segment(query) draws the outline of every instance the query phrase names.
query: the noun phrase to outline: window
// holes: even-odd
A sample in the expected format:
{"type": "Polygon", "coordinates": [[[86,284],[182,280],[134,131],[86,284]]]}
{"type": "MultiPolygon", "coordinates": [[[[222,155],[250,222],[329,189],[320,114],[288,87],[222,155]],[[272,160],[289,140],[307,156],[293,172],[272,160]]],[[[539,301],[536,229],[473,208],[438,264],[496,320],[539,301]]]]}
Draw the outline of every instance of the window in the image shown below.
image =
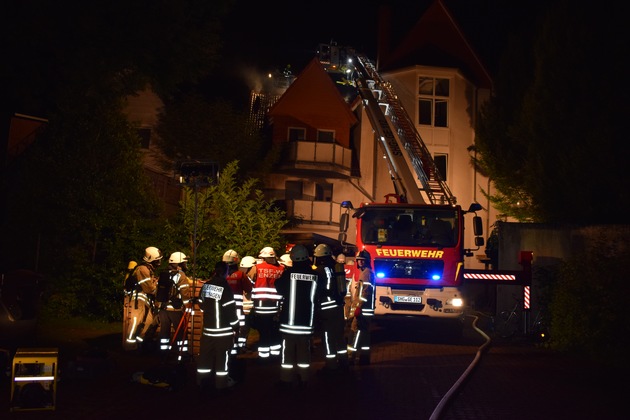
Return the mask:
{"type": "Polygon", "coordinates": [[[429,125],[435,127],[448,127],[448,101],[450,93],[450,83],[449,79],[425,77],[419,77],[418,119],[419,125],[429,125]]]}
{"type": "Polygon", "coordinates": [[[285,181],[285,200],[298,200],[303,198],[303,183],[300,181],[285,181]]]}
{"type": "Polygon", "coordinates": [[[326,130],[318,130],[317,133],[317,142],[322,143],[333,143],[334,141],[335,133],[334,131],[326,130]]]}
{"type": "Polygon", "coordinates": [[[137,130],[138,137],[139,136],[141,141],[140,142],[141,148],[146,149],[148,149],[150,145],[151,131],[151,129],[147,128],[141,128],[137,130]]]}
{"type": "Polygon", "coordinates": [[[316,187],[315,196],[315,201],[322,201],[331,202],[332,200],[332,188],[333,188],[332,184],[322,184],[318,183],[314,186],[316,187]]]}
{"type": "Polygon", "coordinates": [[[446,154],[436,154],[434,157],[434,161],[441,177],[443,181],[447,181],[447,161],[448,155],[446,154]]]}
{"type": "Polygon", "coordinates": [[[289,128],[289,140],[290,142],[303,141],[305,140],[305,131],[307,131],[303,128],[289,128]]]}

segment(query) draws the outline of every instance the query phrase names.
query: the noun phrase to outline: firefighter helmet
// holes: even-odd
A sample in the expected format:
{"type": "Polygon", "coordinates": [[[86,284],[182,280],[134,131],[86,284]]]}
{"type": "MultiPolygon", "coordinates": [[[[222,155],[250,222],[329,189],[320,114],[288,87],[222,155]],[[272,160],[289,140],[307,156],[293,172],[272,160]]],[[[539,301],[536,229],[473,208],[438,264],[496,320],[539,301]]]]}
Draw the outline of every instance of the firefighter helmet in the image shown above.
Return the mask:
{"type": "Polygon", "coordinates": [[[184,253],[180,252],[175,252],[170,255],[169,259],[169,263],[179,264],[187,262],[187,257],[184,253]]]}
{"type": "Polygon", "coordinates": [[[222,261],[227,263],[230,265],[235,265],[239,263],[240,259],[240,257],[237,252],[231,249],[227,251],[226,251],[222,258],[222,261]]]}
{"type": "Polygon", "coordinates": [[[346,263],[346,258],[345,254],[341,253],[336,258],[337,263],[344,264],[346,263]]]}
{"type": "Polygon", "coordinates": [[[283,265],[289,267],[293,266],[292,265],[292,261],[290,255],[291,254],[284,254],[279,258],[279,262],[283,265]]]}
{"type": "Polygon", "coordinates": [[[276,254],[273,248],[271,247],[264,247],[260,252],[259,257],[262,258],[267,258],[276,257],[276,254]]]}
{"type": "Polygon", "coordinates": [[[314,251],[314,256],[317,257],[331,256],[332,254],[330,247],[326,244],[318,244],[314,251]]]}
{"type": "Polygon", "coordinates": [[[255,258],[251,256],[246,256],[242,258],[240,262],[240,267],[243,268],[250,268],[254,266],[257,262],[255,258]]]}
{"type": "Polygon", "coordinates": [[[158,248],[154,247],[147,247],[145,250],[145,255],[143,258],[143,260],[150,263],[151,262],[157,261],[162,259],[162,254],[160,250],[158,248]]]}
{"type": "Polygon", "coordinates": [[[290,252],[290,257],[293,262],[298,262],[307,261],[309,258],[309,254],[307,248],[303,245],[298,244],[293,247],[290,252]]]}
{"type": "Polygon", "coordinates": [[[358,252],[355,258],[355,259],[360,260],[365,260],[369,263],[371,261],[371,257],[368,251],[364,250],[362,250],[358,252]]]}

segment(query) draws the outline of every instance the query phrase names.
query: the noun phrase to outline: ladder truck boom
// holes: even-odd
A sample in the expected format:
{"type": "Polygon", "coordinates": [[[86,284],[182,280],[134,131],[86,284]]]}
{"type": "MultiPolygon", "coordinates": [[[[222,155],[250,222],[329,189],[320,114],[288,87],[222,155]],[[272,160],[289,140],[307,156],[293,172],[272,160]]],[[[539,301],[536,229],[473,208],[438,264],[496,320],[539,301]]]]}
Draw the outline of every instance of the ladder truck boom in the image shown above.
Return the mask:
{"type": "Polygon", "coordinates": [[[357,74],[357,83],[358,91],[365,104],[368,116],[373,127],[379,138],[379,143],[382,147],[387,160],[396,192],[407,202],[414,203],[447,204],[456,205],[456,200],[441,176],[430,153],[416,129],[415,125],[401,104],[391,84],[383,80],[370,60],[362,55],[356,54],[353,60],[357,74]],[[401,150],[404,150],[410,163],[408,164],[401,150]],[[410,166],[414,169],[416,180],[411,172],[410,166]]]}

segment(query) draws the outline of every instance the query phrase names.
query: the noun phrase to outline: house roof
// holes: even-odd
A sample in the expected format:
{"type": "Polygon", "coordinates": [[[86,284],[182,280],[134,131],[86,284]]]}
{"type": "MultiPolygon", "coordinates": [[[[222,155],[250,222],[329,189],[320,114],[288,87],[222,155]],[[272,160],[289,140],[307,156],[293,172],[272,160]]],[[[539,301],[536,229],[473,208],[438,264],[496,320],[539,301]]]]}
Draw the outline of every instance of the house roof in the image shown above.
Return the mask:
{"type": "Polygon", "coordinates": [[[282,115],[289,115],[311,125],[318,126],[324,116],[328,121],[352,125],[358,123],[357,119],[337,87],[318,59],[314,58],[306,66],[277,102],[272,106],[268,113],[269,118],[282,115]]]}
{"type": "Polygon", "coordinates": [[[478,86],[485,88],[491,88],[492,80],[484,65],[470,44],[451,14],[441,0],[434,0],[414,26],[396,47],[388,55],[385,47],[381,49],[379,57],[379,71],[384,72],[417,65],[425,65],[435,67],[451,67],[458,68],[478,86]]]}

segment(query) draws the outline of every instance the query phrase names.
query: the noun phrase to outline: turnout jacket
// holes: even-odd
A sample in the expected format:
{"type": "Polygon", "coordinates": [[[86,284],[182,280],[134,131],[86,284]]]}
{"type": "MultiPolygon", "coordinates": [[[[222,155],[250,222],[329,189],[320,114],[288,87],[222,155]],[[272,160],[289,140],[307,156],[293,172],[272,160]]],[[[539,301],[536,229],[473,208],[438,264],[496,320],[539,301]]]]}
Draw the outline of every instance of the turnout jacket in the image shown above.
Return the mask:
{"type": "Polygon", "coordinates": [[[225,278],[218,276],[214,276],[213,278],[204,283],[201,289],[199,297],[199,306],[203,313],[203,335],[213,337],[219,337],[233,335],[234,329],[238,327],[239,322],[233,293],[225,278]]]}
{"type": "Polygon", "coordinates": [[[275,285],[276,280],[281,276],[284,270],[284,266],[277,264],[271,264],[267,262],[263,262],[256,265],[255,279],[252,291],[252,298],[254,305],[254,309],[255,313],[263,315],[278,314],[280,296],[278,294],[275,285]]]}
{"type": "Polygon", "coordinates": [[[157,278],[153,266],[149,263],[140,263],[133,274],[136,278],[140,290],[134,292],[136,300],[150,307],[153,307],[157,284],[157,278]]]}
{"type": "Polygon", "coordinates": [[[315,269],[318,275],[318,286],[317,297],[320,309],[323,311],[338,307],[344,306],[344,300],[346,293],[345,273],[342,265],[337,263],[330,257],[324,257],[315,269]]]}
{"type": "Polygon", "coordinates": [[[370,268],[365,268],[361,269],[358,280],[354,281],[351,286],[351,317],[354,313],[354,310],[359,306],[361,315],[369,317],[374,316],[375,304],[374,277],[373,272],[370,268]]]}
{"type": "Polygon", "coordinates": [[[314,331],[314,322],[316,303],[316,295],[318,278],[318,274],[308,263],[302,264],[294,262],[294,266],[286,268],[281,277],[275,282],[276,290],[282,299],[281,303],[280,320],[280,331],[287,334],[302,335],[312,335],[314,331]]]}

